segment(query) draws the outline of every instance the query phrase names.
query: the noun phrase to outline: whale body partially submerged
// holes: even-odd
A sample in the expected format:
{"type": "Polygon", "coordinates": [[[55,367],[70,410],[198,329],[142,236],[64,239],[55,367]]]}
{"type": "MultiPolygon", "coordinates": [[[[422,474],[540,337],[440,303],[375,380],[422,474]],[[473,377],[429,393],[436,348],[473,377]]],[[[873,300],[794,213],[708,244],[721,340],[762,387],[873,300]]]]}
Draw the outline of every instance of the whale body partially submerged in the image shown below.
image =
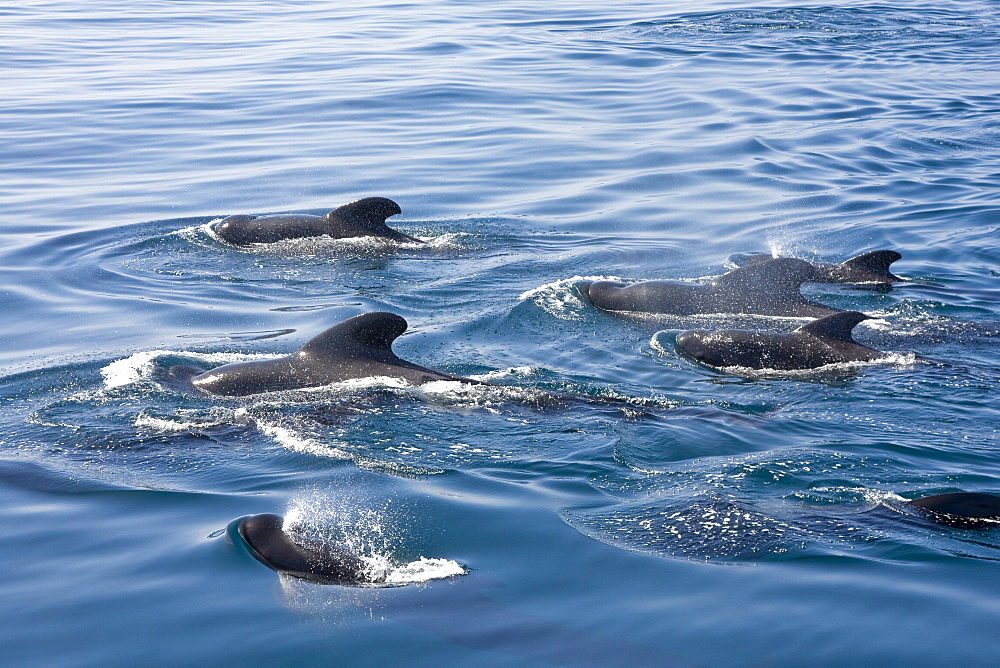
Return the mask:
{"type": "Polygon", "coordinates": [[[937,523],[960,528],[1000,528],[1000,496],[985,493],[955,492],[930,496],[912,500],[909,503],[920,510],[925,517],[937,523]]]}
{"type": "Polygon", "coordinates": [[[852,329],[869,316],[856,311],[844,311],[815,320],[789,333],[775,333],[733,329],[716,331],[692,330],[683,332],[676,337],[676,349],[702,364],[714,367],[738,367],[754,369],[797,370],[816,368],[830,364],[857,361],[869,361],[884,358],[886,354],[858,343],[852,338],[852,329]]]}
{"type": "Polygon", "coordinates": [[[775,258],[735,269],[704,285],[660,280],[630,284],[608,281],[587,282],[578,286],[581,295],[594,306],[603,310],[686,315],[717,313],[762,315],[792,317],[820,317],[841,311],[806,298],[800,293],[801,284],[816,281],[818,274],[816,268],[806,261],[793,258],[775,258]]]}
{"type": "Polygon", "coordinates": [[[442,380],[478,384],[480,382],[413,364],[396,356],[391,347],[394,340],[408,328],[403,317],[387,312],[375,312],[356,316],[330,328],[310,340],[292,354],[276,359],[231,363],[207,371],[188,365],[176,365],[167,370],[167,381],[173,383],[189,382],[195,390],[213,395],[237,396],[321,386],[352,379],[375,377],[400,378],[413,385],[442,380]]]}
{"type": "Polygon", "coordinates": [[[240,246],[264,243],[272,243],[289,239],[323,236],[334,238],[378,237],[400,242],[425,243],[386,226],[386,218],[401,213],[399,205],[390,199],[382,197],[367,197],[339,207],[322,216],[303,214],[292,214],[265,216],[237,215],[226,217],[213,227],[213,232],[220,238],[229,243],[240,246]]]}
{"type": "MultiPolygon", "coordinates": [[[[887,284],[904,281],[905,280],[891,273],[890,265],[902,257],[900,253],[890,250],[877,250],[858,255],[838,264],[812,263],[816,270],[816,275],[812,282],[823,283],[864,283],[887,284]]],[[[745,256],[741,261],[742,267],[758,263],[773,260],[774,256],[767,254],[745,256]]]]}

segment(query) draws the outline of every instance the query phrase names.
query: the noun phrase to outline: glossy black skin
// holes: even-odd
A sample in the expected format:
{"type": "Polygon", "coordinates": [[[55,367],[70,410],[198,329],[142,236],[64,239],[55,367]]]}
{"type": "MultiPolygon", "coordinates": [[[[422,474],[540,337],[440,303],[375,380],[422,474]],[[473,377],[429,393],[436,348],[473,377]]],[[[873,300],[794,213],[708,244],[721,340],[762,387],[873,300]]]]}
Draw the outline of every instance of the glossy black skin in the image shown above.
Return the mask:
{"type": "Polygon", "coordinates": [[[363,560],[342,545],[316,542],[310,545],[295,542],[283,529],[283,518],[273,514],[261,514],[246,517],[239,521],[237,530],[249,548],[254,557],[273,570],[311,581],[334,584],[361,584],[378,582],[380,578],[372,578],[368,575],[363,560]]]}
{"type": "Polygon", "coordinates": [[[676,338],[676,349],[702,364],[715,367],[741,367],[753,369],[798,370],[817,368],[829,364],[856,361],[869,361],[885,357],[884,353],[862,345],[853,340],[851,331],[860,322],[869,317],[855,310],[833,314],[814,321],[787,334],[741,330],[692,330],[681,333],[676,338]]]}
{"type": "Polygon", "coordinates": [[[327,235],[332,238],[348,238],[374,236],[401,242],[424,242],[387,227],[385,220],[389,217],[401,213],[400,207],[392,200],[380,196],[361,199],[333,210],[324,216],[297,214],[267,216],[237,215],[226,217],[213,228],[215,234],[229,243],[241,246],[260,243],[272,243],[283,240],[327,235]]]}
{"type": "Polygon", "coordinates": [[[630,285],[616,282],[604,281],[581,284],[579,288],[581,295],[595,307],[605,310],[687,315],[712,313],[747,314],[794,317],[820,317],[841,311],[810,300],[801,295],[800,288],[804,282],[816,282],[817,270],[809,263],[795,258],[777,258],[740,267],[717,278],[707,285],[661,281],[647,281],[630,285]]]}
{"type": "MultiPolygon", "coordinates": [[[[823,283],[871,283],[884,285],[906,280],[892,274],[889,270],[890,265],[902,257],[898,252],[890,250],[877,250],[862,254],[838,264],[813,263],[818,273],[812,282],[823,283]]],[[[762,254],[748,257],[743,259],[742,264],[746,266],[774,259],[772,255],[762,254]]]]}
{"type": "Polygon", "coordinates": [[[1000,496],[982,493],[972,493],[958,492],[936,495],[913,500],[909,503],[916,507],[929,519],[940,524],[961,528],[1000,528],[1000,496]]]}
{"type": "Polygon", "coordinates": [[[188,380],[195,390],[213,395],[237,396],[321,386],[350,379],[382,376],[403,379],[413,386],[441,379],[479,384],[473,380],[422,367],[399,358],[391,351],[392,342],[407,329],[407,323],[401,316],[385,312],[374,312],[353,317],[327,330],[310,340],[294,353],[278,359],[232,363],[205,372],[192,366],[180,365],[172,367],[166,372],[171,381],[188,380]]]}

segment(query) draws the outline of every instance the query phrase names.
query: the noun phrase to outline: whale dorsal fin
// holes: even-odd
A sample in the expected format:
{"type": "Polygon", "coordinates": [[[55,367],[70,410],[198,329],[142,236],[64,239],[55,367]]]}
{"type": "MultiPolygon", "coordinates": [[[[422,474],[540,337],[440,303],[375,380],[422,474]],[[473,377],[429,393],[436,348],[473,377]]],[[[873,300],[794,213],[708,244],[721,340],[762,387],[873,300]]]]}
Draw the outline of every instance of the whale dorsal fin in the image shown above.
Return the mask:
{"type": "Polygon", "coordinates": [[[801,300],[800,288],[802,284],[814,278],[817,270],[808,262],[794,258],[774,258],[756,262],[733,270],[717,278],[712,282],[715,288],[728,292],[737,292],[745,294],[759,294],[777,298],[786,298],[792,296],[796,299],[801,300]]]}
{"type": "Polygon", "coordinates": [[[386,312],[375,312],[356,316],[330,328],[308,341],[299,351],[314,354],[322,354],[330,352],[356,352],[359,348],[366,349],[371,352],[392,353],[391,344],[408,328],[405,319],[395,314],[386,312]]]}
{"type": "Polygon", "coordinates": [[[808,333],[816,336],[834,339],[852,343],[856,343],[852,337],[852,331],[858,323],[871,317],[857,311],[846,311],[819,318],[801,327],[797,331],[808,333]]]}
{"type": "Polygon", "coordinates": [[[897,278],[889,272],[889,266],[902,257],[900,253],[890,250],[876,250],[856,256],[841,263],[841,267],[860,270],[886,276],[888,278],[897,278]]]}
{"type": "Polygon", "coordinates": [[[367,197],[339,207],[328,213],[326,217],[332,221],[339,220],[350,221],[365,229],[379,231],[386,227],[386,219],[391,216],[402,213],[399,205],[392,200],[382,197],[367,197]]]}

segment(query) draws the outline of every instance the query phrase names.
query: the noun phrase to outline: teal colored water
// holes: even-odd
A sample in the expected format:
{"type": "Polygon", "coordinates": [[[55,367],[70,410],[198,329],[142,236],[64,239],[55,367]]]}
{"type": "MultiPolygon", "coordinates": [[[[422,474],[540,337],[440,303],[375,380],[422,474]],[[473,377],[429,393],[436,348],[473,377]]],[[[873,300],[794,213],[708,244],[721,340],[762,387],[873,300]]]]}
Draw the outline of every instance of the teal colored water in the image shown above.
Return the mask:
{"type": "Polygon", "coordinates": [[[5,665],[415,665],[988,666],[1000,656],[1000,531],[935,526],[911,510],[905,499],[951,491],[999,493],[1000,283],[1000,22],[995,2],[793,4],[514,2],[348,3],[97,2],[20,2],[0,9],[0,306],[0,601],[0,657],[5,665]],[[893,270],[910,280],[885,291],[839,285],[809,285],[810,298],[873,315],[854,332],[861,342],[893,354],[885,362],[804,374],[732,376],[698,366],[675,352],[672,337],[685,328],[747,324],[788,331],[803,320],[718,317],[623,319],[586,306],[575,289],[584,279],[702,279],[726,271],[733,255],[760,251],[831,262],[881,247],[903,253],[893,270]],[[394,347],[403,359],[491,382],[491,386],[350,384],[227,400],[178,392],[155,381],[156,369],[179,362],[210,364],[287,354],[335,322],[375,309],[399,313],[411,326],[394,347]],[[209,223],[232,213],[324,212],[370,194],[391,197],[404,209],[390,224],[428,245],[316,240],[239,250],[213,238],[209,223]],[[234,540],[234,520],[261,512],[279,513],[314,538],[343,541],[393,575],[395,587],[327,587],[277,575],[234,540]]]}

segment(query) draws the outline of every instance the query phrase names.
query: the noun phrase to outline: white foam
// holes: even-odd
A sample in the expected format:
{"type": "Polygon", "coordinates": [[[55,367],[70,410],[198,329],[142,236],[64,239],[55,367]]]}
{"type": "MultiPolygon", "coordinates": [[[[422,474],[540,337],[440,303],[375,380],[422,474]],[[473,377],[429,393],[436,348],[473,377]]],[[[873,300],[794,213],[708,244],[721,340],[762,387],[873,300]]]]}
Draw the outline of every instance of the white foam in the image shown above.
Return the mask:
{"type": "Polygon", "coordinates": [[[351,459],[351,454],[345,450],[338,448],[331,444],[309,436],[296,429],[255,417],[254,422],[260,432],[274,440],[278,445],[294,452],[316,456],[330,457],[340,459],[351,459]]]}
{"type": "Polygon", "coordinates": [[[425,247],[440,251],[443,250],[460,250],[464,249],[468,246],[460,241],[468,235],[461,233],[446,233],[437,236],[424,239],[425,245],[413,244],[411,243],[406,245],[407,248],[414,247],[425,247]]]}
{"type": "MultiPolygon", "coordinates": [[[[335,238],[325,235],[281,240],[269,243],[257,243],[233,247],[250,253],[265,252],[300,255],[312,255],[327,251],[348,250],[378,251],[388,248],[397,248],[409,250],[432,249],[437,251],[446,250],[459,250],[465,247],[459,240],[466,235],[460,233],[446,233],[433,237],[422,239],[423,243],[416,241],[400,241],[374,236],[363,236],[343,238],[335,238]]],[[[216,233],[215,227],[223,218],[212,219],[207,223],[178,230],[176,234],[189,241],[197,241],[200,235],[204,235],[222,244],[231,245],[216,233]]]]}
{"type": "Polygon", "coordinates": [[[134,354],[130,357],[112,362],[100,370],[106,388],[112,388],[132,384],[150,377],[153,367],[153,360],[164,355],[171,354],[167,351],[150,351],[134,354]]]}
{"type": "Polygon", "coordinates": [[[216,353],[195,353],[166,350],[156,350],[136,353],[126,358],[114,361],[101,369],[105,389],[123,386],[151,379],[155,368],[156,359],[169,356],[177,356],[195,360],[215,365],[233,362],[263,359],[273,359],[281,356],[264,354],[216,353]]]}
{"type": "MultiPolygon", "coordinates": [[[[495,413],[512,402],[532,402],[546,396],[545,392],[536,388],[511,385],[473,384],[446,380],[429,382],[414,388],[414,392],[427,400],[437,400],[495,413]]],[[[472,376],[474,380],[494,380],[509,374],[512,370],[491,372],[477,376],[472,376]]],[[[524,370],[525,366],[517,369],[524,370]]]]}
{"type": "Polygon", "coordinates": [[[893,353],[883,358],[866,361],[855,361],[834,363],[808,369],[788,370],[773,369],[769,368],[757,369],[739,366],[723,367],[716,367],[721,371],[733,375],[753,378],[758,377],[762,378],[781,377],[806,378],[852,372],[862,368],[877,366],[893,366],[905,368],[912,367],[920,363],[915,354],[893,353]]]}
{"type": "Polygon", "coordinates": [[[649,343],[651,349],[662,356],[669,356],[675,353],[673,349],[674,348],[663,345],[660,340],[664,334],[662,332],[658,332],[652,336],[649,343]]]}
{"type": "Polygon", "coordinates": [[[500,379],[504,379],[512,377],[522,379],[532,377],[538,375],[538,368],[530,366],[520,366],[505,369],[501,369],[471,376],[470,378],[486,383],[500,379]]]}
{"type": "Polygon", "coordinates": [[[407,563],[397,563],[391,558],[392,544],[397,541],[390,525],[383,516],[387,511],[361,507],[349,498],[342,496],[335,499],[316,494],[297,499],[284,516],[283,530],[290,535],[300,535],[306,539],[341,543],[349,550],[360,557],[365,564],[366,575],[369,579],[382,585],[397,586],[463,575],[469,571],[454,560],[422,557],[407,563]],[[333,530],[309,531],[307,536],[301,532],[302,526],[337,527],[333,530]]]}
{"type": "Polygon", "coordinates": [[[211,426],[215,426],[219,423],[209,423],[193,420],[185,420],[155,417],[141,411],[134,419],[134,425],[138,428],[145,429],[162,433],[173,433],[193,431],[211,426]]]}
{"type": "Polygon", "coordinates": [[[456,561],[440,558],[430,558],[420,557],[419,559],[397,567],[391,568],[386,572],[384,582],[393,585],[408,584],[458,576],[467,574],[468,570],[456,561]]]}
{"type": "Polygon", "coordinates": [[[369,377],[349,379],[326,385],[312,388],[305,388],[301,391],[310,392],[327,392],[332,391],[340,393],[345,392],[353,393],[362,390],[387,387],[392,388],[407,388],[411,386],[406,379],[400,377],[384,376],[373,376],[369,377]]]}
{"type": "Polygon", "coordinates": [[[191,226],[174,231],[173,234],[188,242],[197,243],[204,241],[206,238],[221,241],[212,230],[212,226],[222,218],[217,218],[207,223],[191,226]]]}
{"type": "Polygon", "coordinates": [[[573,276],[572,278],[559,280],[524,292],[518,298],[523,301],[529,300],[554,317],[567,320],[581,320],[587,305],[580,296],[576,286],[582,282],[611,281],[620,281],[620,278],[605,276],[573,276]]]}

